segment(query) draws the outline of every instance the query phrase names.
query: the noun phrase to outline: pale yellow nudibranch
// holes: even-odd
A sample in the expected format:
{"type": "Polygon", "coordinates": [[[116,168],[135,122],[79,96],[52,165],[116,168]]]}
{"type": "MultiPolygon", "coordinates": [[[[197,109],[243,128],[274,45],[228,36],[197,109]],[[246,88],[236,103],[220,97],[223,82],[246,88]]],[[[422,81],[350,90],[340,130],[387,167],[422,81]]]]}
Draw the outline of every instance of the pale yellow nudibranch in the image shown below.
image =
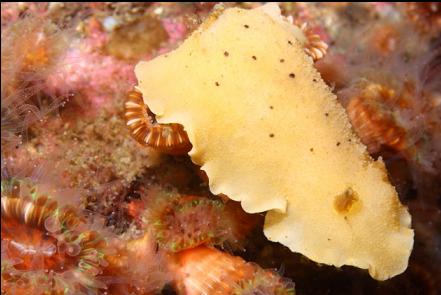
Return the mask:
{"type": "Polygon", "coordinates": [[[265,234],[270,240],[279,242],[317,262],[338,266],[349,265],[367,269],[375,279],[384,280],[401,273],[406,269],[413,244],[414,233],[410,226],[411,218],[388,179],[387,172],[381,158],[376,161],[369,156],[365,147],[354,133],[344,109],[314,67],[312,58],[303,51],[301,30],[283,19],[274,5],[248,11],[234,8],[224,10],[196,31],[176,50],[147,62],[140,62],[135,70],[144,99],[160,123],[178,123],[183,125],[193,147],[189,154],[193,162],[201,166],[208,176],[211,191],[216,194],[224,194],[234,200],[240,201],[245,211],[252,213],[268,211],[264,229],[265,234]]]}

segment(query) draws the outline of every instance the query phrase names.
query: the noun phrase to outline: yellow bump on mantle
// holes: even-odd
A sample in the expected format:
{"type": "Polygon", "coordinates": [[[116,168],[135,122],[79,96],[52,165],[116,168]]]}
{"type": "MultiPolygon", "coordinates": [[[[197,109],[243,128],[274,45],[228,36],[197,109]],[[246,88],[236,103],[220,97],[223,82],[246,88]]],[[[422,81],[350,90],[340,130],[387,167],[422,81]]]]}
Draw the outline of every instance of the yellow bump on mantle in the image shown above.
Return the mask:
{"type": "Polygon", "coordinates": [[[202,166],[209,178],[210,189],[215,194],[224,194],[242,203],[243,209],[250,213],[267,211],[264,233],[270,240],[279,242],[317,262],[338,266],[351,265],[367,269],[374,278],[383,280],[403,272],[406,268],[413,244],[413,232],[410,228],[410,216],[405,207],[400,204],[396,191],[390,183],[382,159],[374,161],[351,129],[346,113],[313,66],[312,60],[304,52],[295,27],[283,21],[274,5],[266,9],[245,10],[234,8],[218,13],[196,31],[176,50],[147,62],[140,62],[135,70],[144,99],[161,123],[178,123],[183,125],[193,146],[189,154],[193,162],[202,166]]]}

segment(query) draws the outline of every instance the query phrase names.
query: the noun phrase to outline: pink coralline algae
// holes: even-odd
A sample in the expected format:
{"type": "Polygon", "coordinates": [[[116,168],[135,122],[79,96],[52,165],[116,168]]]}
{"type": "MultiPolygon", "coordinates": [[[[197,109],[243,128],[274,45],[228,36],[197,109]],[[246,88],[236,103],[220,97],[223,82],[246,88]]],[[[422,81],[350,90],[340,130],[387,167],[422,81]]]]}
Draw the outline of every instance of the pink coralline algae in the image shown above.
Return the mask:
{"type": "Polygon", "coordinates": [[[92,18],[88,23],[85,29],[85,30],[87,34],[87,38],[82,46],[86,52],[94,52],[99,50],[105,47],[105,46],[109,41],[109,37],[108,33],[104,31],[102,26],[101,24],[96,18],[92,18]]]}
{"type": "Polygon", "coordinates": [[[162,21],[163,26],[167,33],[169,37],[168,41],[167,42],[168,45],[163,47],[159,50],[159,54],[163,54],[168,52],[181,41],[183,40],[188,32],[187,31],[185,24],[177,19],[164,18],[162,21]]]}
{"type": "Polygon", "coordinates": [[[57,72],[48,77],[47,82],[47,87],[50,92],[55,93],[71,93],[75,94],[80,93],[85,99],[85,101],[91,105],[93,109],[98,110],[106,105],[112,98],[115,93],[120,93],[135,83],[135,79],[133,70],[133,66],[110,56],[105,56],[94,53],[87,53],[77,49],[70,49],[62,61],[57,72]],[[107,82],[114,81],[111,83],[107,82]]]}

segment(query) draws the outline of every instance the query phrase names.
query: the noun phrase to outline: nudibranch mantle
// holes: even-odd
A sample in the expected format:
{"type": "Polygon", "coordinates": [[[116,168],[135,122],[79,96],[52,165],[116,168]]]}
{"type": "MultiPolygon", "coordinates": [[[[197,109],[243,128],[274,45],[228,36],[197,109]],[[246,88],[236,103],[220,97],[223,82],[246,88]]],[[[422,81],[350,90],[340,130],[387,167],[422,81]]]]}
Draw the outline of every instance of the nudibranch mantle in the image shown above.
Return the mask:
{"type": "Polygon", "coordinates": [[[410,227],[411,218],[406,208],[400,204],[396,191],[389,181],[382,158],[374,161],[354,133],[344,109],[314,67],[312,59],[304,53],[301,40],[297,39],[299,30],[282,18],[273,5],[265,9],[244,10],[235,8],[227,9],[194,32],[178,49],[147,62],[140,62],[135,70],[144,101],[156,115],[159,123],[178,123],[184,126],[193,147],[189,154],[193,162],[201,166],[208,176],[211,191],[241,202],[243,209],[250,213],[268,211],[263,232],[270,240],[279,242],[317,262],[338,266],[351,265],[368,269],[372,277],[382,281],[406,270],[413,243],[413,231],[410,227]]]}

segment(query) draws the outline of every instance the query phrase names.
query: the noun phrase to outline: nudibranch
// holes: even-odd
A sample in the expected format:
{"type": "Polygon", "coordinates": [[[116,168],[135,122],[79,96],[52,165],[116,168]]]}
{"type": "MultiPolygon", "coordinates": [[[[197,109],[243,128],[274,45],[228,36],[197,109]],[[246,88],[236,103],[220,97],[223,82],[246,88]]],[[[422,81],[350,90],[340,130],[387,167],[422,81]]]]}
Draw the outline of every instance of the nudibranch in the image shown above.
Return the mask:
{"type": "Polygon", "coordinates": [[[282,17],[277,5],[269,4],[258,9],[248,10],[234,8],[216,11],[176,50],[147,62],[140,62],[135,70],[144,101],[155,115],[158,124],[182,124],[192,145],[189,155],[194,163],[201,166],[208,176],[210,190],[215,194],[224,194],[234,200],[239,201],[246,212],[254,213],[267,211],[263,233],[271,240],[279,242],[317,262],[338,266],[349,265],[367,269],[375,279],[384,280],[403,272],[407,267],[413,244],[414,233],[410,226],[412,217],[400,202],[395,189],[390,183],[382,159],[373,160],[352,129],[347,114],[314,67],[313,59],[304,52],[302,30],[282,17]]]}

